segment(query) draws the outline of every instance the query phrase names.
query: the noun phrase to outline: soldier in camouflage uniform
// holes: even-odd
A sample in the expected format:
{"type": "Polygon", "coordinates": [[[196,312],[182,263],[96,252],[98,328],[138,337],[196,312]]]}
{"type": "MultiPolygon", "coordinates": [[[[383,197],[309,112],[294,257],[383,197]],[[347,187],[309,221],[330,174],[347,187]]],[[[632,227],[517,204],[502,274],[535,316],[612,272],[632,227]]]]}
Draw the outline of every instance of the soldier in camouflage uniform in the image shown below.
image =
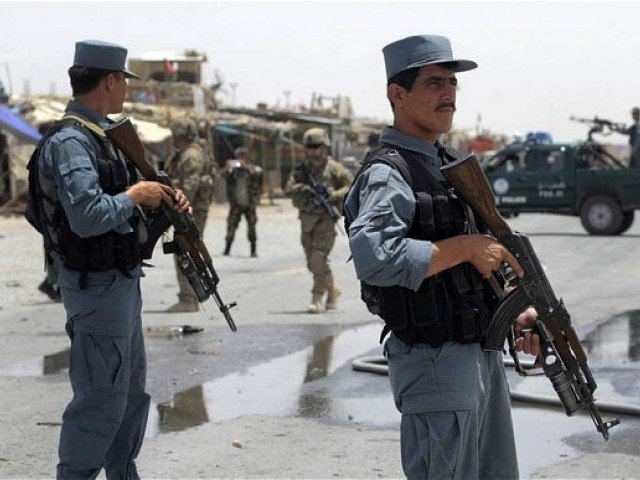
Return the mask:
{"type": "MultiPolygon", "coordinates": [[[[319,313],[325,308],[329,310],[337,308],[337,301],[341,292],[334,281],[328,260],[328,256],[334,245],[336,234],[334,222],[326,210],[314,202],[313,191],[301,170],[297,168],[292,172],[286,187],[286,194],[292,198],[293,204],[298,209],[301,223],[301,241],[306,255],[307,265],[313,276],[312,298],[307,310],[310,313],[319,313]],[[325,293],[327,294],[326,303],[322,304],[325,293]]],[[[307,156],[307,166],[318,181],[324,184],[330,194],[330,202],[341,211],[343,199],[353,179],[352,174],[343,166],[331,158],[329,154],[331,144],[327,132],[320,128],[311,128],[304,133],[303,140],[307,156]]]]}
{"type": "MultiPolygon", "coordinates": [[[[198,131],[195,122],[189,119],[183,119],[171,123],[171,128],[176,153],[166,167],[166,171],[172,181],[174,187],[182,190],[193,206],[193,218],[199,230],[203,234],[213,193],[214,178],[210,175],[212,170],[209,159],[198,142],[198,131]]],[[[199,310],[199,303],[188,281],[179,270],[176,256],[175,261],[179,287],[178,302],[167,309],[167,312],[194,312],[199,310]]]]}
{"type": "Polygon", "coordinates": [[[257,257],[256,243],[257,239],[256,230],[257,217],[256,208],[260,201],[262,182],[262,169],[250,163],[250,156],[247,148],[242,147],[236,149],[234,153],[236,158],[228,161],[224,174],[227,184],[227,194],[230,207],[227,222],[227,231],[224,255],[229,255],[236,231],[243,214],[246,218],[248,226],[247,231],[251,249],[251,257],[257,257]]]}

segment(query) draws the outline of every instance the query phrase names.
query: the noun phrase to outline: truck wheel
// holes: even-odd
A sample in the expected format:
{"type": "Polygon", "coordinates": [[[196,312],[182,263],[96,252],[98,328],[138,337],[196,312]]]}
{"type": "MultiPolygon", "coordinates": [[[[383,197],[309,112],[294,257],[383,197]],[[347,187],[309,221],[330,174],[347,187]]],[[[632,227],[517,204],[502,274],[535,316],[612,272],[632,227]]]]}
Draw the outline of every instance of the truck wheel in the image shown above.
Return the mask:
{"type": "Polygon", "coordinates": [[[620,228],[617,234],[621,234],[627,231],[632,226],[634,219],[634,215],[635,211],[633,210],[628,210],[623,212],[623,221],[620,228]]]}
{"type": "Polygon", "coordinates": [[[597,195],[588,198],[583,204],[580,211],[581,222],[586,231],[593,235],[615,235],[619,234],[624,219],[622,210],[616,200],[609,196],[601,195],[597,195]]]}

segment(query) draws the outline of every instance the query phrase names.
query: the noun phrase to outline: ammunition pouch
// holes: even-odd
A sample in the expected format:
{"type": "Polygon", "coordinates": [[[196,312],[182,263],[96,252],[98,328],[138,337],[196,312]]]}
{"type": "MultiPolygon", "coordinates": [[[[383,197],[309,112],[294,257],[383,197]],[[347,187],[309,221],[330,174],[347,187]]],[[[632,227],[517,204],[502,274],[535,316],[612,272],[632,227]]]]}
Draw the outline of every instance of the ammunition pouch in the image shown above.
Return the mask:
{"type": "Polygon", "coordinates": [[[417,343],[426,343],[433,346],[439,346],[448,341],[463,343],[479,342],[487,328],[495,302],[487,296],[485,287],[479,276],[470,264],[462,264],[433,277],[425,279],[418,290],[414,291],[400,286],[378,287],[361,282],[361,297],[372,314],[377,315],[385,321],[382,339],[390,330],[408,344],[417,343]]]}

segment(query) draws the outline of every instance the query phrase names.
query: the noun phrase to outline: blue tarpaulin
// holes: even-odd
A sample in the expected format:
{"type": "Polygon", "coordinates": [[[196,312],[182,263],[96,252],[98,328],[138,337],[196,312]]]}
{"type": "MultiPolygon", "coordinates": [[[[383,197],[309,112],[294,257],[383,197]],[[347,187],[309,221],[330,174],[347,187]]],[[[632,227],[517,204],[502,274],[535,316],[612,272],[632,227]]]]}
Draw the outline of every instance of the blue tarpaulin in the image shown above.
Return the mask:
{"type": "Polygon", "coordinates": [[[5,130],[22,142],[36,144],[42,136],[34,127],[24,120],[18,115],[14,113],[6,106],[0,105],[0,129],[5,130]]]}
{"type": "Polygon", "coordinates": [[[224,134],[231,135],[251,136],[250,135],[250,133],[231,127],[227,125],[216,125],[215,128],[220,132],[224,134]]]}
{"type": "MultiPolygon", "coordinates": [[[[263,135],[260,135],[242,130],[237,129],[228,125],[220,124],[215,126],[216,130],[223,134],[232,136],[233,135],[238,135],[257,139],[263,141],[271,141],[271,139],[263,135]]],[[[285,137],[280,131],[278,137],[280,142],[291,145],[297,145],[302,146],[302,144],[294,141],[292,139],[285,137]]]]}

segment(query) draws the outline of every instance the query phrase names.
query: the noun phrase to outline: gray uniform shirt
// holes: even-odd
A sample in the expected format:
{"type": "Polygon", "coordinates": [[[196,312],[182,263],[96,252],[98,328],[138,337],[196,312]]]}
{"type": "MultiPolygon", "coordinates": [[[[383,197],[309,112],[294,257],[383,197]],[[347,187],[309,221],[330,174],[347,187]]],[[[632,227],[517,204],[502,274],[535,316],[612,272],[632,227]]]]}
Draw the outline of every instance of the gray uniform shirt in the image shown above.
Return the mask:
{"type": "Polygon", "coordinates": [[[619,131],[624,134],[629,135],[630,153],[630,162],[629,166],[637,168],[640,167],[640,122],[636,122],[629,127],[619,131]]]}
{"type": "MultiPolygon", "coordinates": [[[[112,196],[103,192],[99,184],[96,156],[89,141],[85,135],[73,128],[65,128],[50,138],[46,143],[40,158],[40,178],[46,191],[59,199],[73,231],[83,238],[100,235],[112,230],[122,233],[128,233],[133,230],[127,220],[132,216],[134,206],[129,196],[125,192],[112,196]]],[[[70,101],[65,112],[77,114],[104,128],[108,125],[107,119],[78,102],[70,101]]]]}
{"type": "Polygon", "coordinates": [[[630,136],[629,141],[632,148],[638,148],[640,143],[640,122],[636,122],[629,127],[623,132],[630,136]]]}
{"type": "Polygon", "coordinates": [[[637,165],[638,159],[639,154],[640,156],[640,122],[637,122],[630,126],[627,132],[630,137],[629,141],[631,149],[631,156],[636,160],[636,166],[640,166],[640,165],[637,165]]]}
{"type": "MultiPolygon", "coordinates": [[[[345,213],[352,221],[349,228],[349,243],[357,275],[359,279],[372,285],[383,286],[399,285],[417,291],[426,276],[432,253],[432,243],[424,240],[406,238],[414,216],[416,205],[414,194],[410,187],[396,170],[385,164],[374,164],[356,180],[345,202],[345,213]]],[[[384,127],[380,138],[381,142],[416,152],[424,156],[424,160],[440,167],[437,147],[411,136],[389,127],[384,127]]]]}

